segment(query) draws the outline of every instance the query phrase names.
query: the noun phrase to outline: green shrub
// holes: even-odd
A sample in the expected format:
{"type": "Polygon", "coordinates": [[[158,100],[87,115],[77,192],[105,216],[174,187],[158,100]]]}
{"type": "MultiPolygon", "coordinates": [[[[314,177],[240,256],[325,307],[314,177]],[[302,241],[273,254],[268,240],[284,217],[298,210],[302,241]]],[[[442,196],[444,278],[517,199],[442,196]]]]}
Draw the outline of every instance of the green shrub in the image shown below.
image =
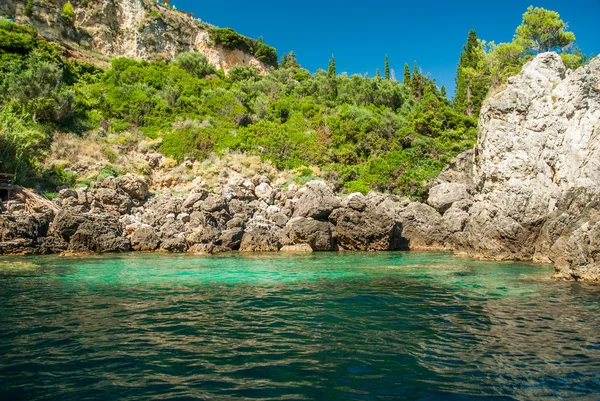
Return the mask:
{"type": "Polygon", "coordinates": [[[350,181],[346,183],[345,182],[344,189],[345,189],[347,193],[352,193],[359,192],[363,194],[363,195],[367,195],[369,191],[369,186],[363,182],[361,181],[350,181]]]}
{"type": "Polygon", "coordinates": [[[62,15],[64,20],[66,24],[71,25],[74,23],[75,14],[74,9],[70,1],[66,2],[62,9],[62,15]]]}

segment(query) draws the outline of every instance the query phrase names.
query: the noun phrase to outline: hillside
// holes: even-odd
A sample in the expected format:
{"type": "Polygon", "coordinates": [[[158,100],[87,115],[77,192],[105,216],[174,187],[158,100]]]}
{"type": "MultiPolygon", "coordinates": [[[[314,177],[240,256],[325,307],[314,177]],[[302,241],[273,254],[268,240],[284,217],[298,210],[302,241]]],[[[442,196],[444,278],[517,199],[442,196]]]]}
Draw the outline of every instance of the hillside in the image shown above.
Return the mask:
{"type": "Polygon", "coordinates": [[[216,70],[201,53],[184,52],[168,62],[114,58],[107,70],[65,56],[65,52],[35,35],[31,27],[5,22],[0,29],[3,77],[0,87],[5,95],[0,121],[4,135],[4,157],[8,169],[17,173],[19,182],[53,192],[57,186],[87,185],[108,170],[112,176],[129,172],[147,175],[175,185],[202,174],[209,161],[235,152],[258,157],[265,163],[303,177],[320,176],[333,182],[338,190],[367,192],[374,189],[421,197],[426,181],[435,176],[457,153],[474,146],[476,119],[456,113],[433,81],[416,69],[402,83],[379,77],[337,75],[333,64],[328,72],[320,71],[312,75],[291,57],[265,77],[256,67],[235,65],[225,77],[222,70],[216,70]]]}
{"type": "Polygon", "coordinates": [[[275,49],[260,42],[240,35],[229,29],[220,29],[204,22],[187,13],[153,0],[89,1],[74,0],[69,3],[73,8],[72,16],[66,16],[63,10],[64,0],[31,0],[25,1],[5,0],[0,3],[0,16],[13,19],[20,24],[32,25],[40,35],[48,40],[57,42],[71,51],[74,57],[105,66],[115,57],[126,57],[138,60],[169,60],[181,52],[197,51],[203,53],[215,68],[228,72],[234,65],[244,65],[257,67],[262,74],[268,73],[269,68],[277,64],[277,57],[275,49]]]}

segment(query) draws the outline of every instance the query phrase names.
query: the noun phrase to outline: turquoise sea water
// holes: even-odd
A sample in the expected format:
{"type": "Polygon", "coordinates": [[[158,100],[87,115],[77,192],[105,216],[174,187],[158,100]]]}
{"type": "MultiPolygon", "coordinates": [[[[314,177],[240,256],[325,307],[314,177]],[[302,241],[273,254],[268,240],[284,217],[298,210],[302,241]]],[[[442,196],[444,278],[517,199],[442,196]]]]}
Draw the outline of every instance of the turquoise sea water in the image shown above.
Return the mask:
{"type": "Polygon", "coordinates": [[[227,255],[209,258],[184,255],[131,254],[78,258],[47,257],[0,259],[0,400],[404,400],[539,399],[600,400],[600,286],[549,281],[552,267],[512,263],[475,262],[444,253],[327,253],[306,255],[227,255]]]}

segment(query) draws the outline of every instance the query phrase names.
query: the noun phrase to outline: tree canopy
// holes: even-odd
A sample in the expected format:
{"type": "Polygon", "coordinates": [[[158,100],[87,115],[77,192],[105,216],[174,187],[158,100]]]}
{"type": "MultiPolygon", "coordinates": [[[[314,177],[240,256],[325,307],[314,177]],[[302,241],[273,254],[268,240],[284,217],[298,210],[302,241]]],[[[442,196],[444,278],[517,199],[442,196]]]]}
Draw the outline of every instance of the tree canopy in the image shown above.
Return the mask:
{"type": "Polygon", "coordinates": [[[560,19],[560,15],[556,12],[536,7],[530,6],[524,14],[522,24],[517,28],[514,41],[525,49],[537,53],[552,51],[560,52],[575,41],[575,37],[574,33],[566,31],[567,27],[566,23],[560,19]]]}

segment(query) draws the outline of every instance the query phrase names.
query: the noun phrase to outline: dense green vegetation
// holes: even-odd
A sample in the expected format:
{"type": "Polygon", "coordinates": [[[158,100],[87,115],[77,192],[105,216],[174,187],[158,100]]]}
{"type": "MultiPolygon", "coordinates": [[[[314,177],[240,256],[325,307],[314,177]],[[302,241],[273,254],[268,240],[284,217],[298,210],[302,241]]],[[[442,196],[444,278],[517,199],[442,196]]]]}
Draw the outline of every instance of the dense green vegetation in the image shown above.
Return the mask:
{"type": "MultiPolygon", "coordinates": [[[[54,132],[74,132],[83,137],[94,130],[111,133],[134,132],[156,140],[162,153],[178,161],[203,159],[214,153],[237,151],[258,155],[280,168],[307,171],[306,167],[317,166],[324,177],[350,192],[374,189],[418,197],[424,195],[424,183],[435,175],[460,152],[473,146],[476,139],[476,116],[488,91],[516,72],[531,52],[522,39],[497,46],[480,41],[472,30],[461,55],[457,79],[457,93],[453,104],[447,100],[444,86],[440,90],[433,80],[421,73],[416,63],[412,70],[405,64],[402,84],[392,79],[386,55],[383,77],[337,74],[334,56],[330,59],[328,71],[320,70],[313,74],[300,66],[293,52],[284,55],[278,66],[276,52],[261,41],[252,41],[227,28],[211,30],[212,40],[225,46],[252,52],[274,67],[269,75],[261,77],[253,67],[235,66],[227,75],[217,70],[200,53],[183,53],[170,62],[150,62],[119,58],[105,71],[86,64],[66,60],[58,47],[37,38],[34,30],[0,19],[0,158],[22,183],[42,182],[50,189],[59,184],[72,185],[77,178],[61,165],[50,170],[43,165],[54,132]]],[[[118,171],[118,166],[107,165],[109,171],[118,171]]]]}

